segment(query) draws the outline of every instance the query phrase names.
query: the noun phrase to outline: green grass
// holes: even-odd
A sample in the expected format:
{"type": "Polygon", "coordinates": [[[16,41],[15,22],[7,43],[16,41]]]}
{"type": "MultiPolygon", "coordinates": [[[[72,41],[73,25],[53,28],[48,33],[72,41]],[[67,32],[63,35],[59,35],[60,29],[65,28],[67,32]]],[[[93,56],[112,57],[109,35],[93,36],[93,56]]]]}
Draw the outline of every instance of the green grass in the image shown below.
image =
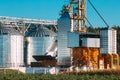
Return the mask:
{"type": "Polygon", "coordinates": [[[42,74],[26,74],[19,72],[16,70],[0,70],[0,80],[120,80],[120,69],[119,71],[117,70],[105,71],[101,71],[87,72],[72,73],[68,73],[56,75],[52,75],[46,74],[48,75],[42,74]]]}

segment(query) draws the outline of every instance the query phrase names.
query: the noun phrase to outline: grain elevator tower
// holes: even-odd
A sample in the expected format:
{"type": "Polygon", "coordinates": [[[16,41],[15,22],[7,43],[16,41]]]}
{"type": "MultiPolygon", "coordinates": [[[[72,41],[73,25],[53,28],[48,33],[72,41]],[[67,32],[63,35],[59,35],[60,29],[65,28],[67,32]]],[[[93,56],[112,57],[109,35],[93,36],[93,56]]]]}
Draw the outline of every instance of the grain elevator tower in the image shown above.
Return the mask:
{"type": "Polygon", "coordinates": [[[68,6],[64,6],[61,16],[58,20],[58,65],[62,66],[66,66],[64,65],[69,66],[70,66],[70,48],[67,47],[67,43],[68,41],[67,36],[67,32],[70,31],[71,27],[71,20],[69,12],[69,7],[68,6]]]}
{"type": "Polygon", "coordinates": [[[86,32],[86,0],[71,0],[70,4],[71,8],[71,15],[72,13],[71,19],[71,23],[72,23],[71,27],[71,31],[85,32],[86,32]]]}

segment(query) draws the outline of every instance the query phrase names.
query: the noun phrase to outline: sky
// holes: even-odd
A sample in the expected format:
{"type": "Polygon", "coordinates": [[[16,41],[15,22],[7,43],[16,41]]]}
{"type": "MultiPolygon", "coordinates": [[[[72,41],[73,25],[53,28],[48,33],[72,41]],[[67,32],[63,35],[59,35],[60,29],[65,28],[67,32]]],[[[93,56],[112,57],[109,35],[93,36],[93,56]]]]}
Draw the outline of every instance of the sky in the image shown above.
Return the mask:
{"type": "MultiPolygon", "coordinates": [[[[24,18],[32,18],[46,20],[56,20],[61,16],[59,15],[61,8],[62,10],[63,5],[69,3],[69,0],[0,0],[0,16],[6,16],[24,18]]],[[[91,1],[97,9],[102,16],[103,16],[106,21],[110,26],[111,28],[114,25],[120,25],[120,0],[91,0],[91,1]]],[[[86,14],[88,19],[91,23],[93,26],[94,27],[104,27],[106,26],[93,9],[87,1],[87,9],[86,14]]],[[[87,25],[89,26],[88,23],[87,25]]]]}

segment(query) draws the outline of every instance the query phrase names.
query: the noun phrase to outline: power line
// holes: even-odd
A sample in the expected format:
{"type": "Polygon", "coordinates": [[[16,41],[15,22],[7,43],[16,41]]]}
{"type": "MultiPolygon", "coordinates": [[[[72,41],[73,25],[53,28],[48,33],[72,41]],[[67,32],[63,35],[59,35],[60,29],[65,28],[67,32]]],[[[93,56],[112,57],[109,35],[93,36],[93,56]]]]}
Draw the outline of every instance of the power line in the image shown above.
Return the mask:
{"type": "Polygon", "coordinates": [[[90,0],[88,0],[88,1],[93,8],[96,12],[100,18],[101,18],[108,28],[109,28],[109,25],[108,24],[98,11],[95,7],[90,0]]]}

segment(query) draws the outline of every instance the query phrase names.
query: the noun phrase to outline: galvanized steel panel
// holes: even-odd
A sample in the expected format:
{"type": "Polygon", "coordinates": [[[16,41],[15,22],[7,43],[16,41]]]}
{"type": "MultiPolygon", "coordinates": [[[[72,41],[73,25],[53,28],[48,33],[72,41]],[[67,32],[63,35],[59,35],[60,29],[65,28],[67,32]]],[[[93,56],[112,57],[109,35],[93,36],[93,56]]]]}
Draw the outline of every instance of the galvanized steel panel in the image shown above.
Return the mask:
{"type": "Polygon", "coordinates": [[[98,38],[82,38],[82,46],[85,47],[92,47],[99,48],[100,46],[100,39],[98,38]]]}
{"type": "Polygon", "coordinates": [[[117,53],[117,34],[116,30],[112,29],[109,29],[105,30],[101,30],[100,33],[100,48],[101,46],[100,51],[102,54],[108,54],[106,53],[111,54],[115,53],[113,54],[117,53]]]}
{"type": "Polygon", "coordinates": [[[73,47],[79,47],[80,45],[80,39],[79,41],[80,37],[79,39],[79,34],[74,33],[72,32],[68,32],[68,47],[72,48],[73,47]]]}
{"type": "Polygon", "coordinates": [[[65,13],[65,15],[64,13],[58,21],[58,65],[70,65],[70,48],[68,48],[68,38],[67,35],[68,37],[67,32],[70,31],[71,27],[70,23],[71,25],[70,21],[70,17],[68,13],[65,13]]]}

